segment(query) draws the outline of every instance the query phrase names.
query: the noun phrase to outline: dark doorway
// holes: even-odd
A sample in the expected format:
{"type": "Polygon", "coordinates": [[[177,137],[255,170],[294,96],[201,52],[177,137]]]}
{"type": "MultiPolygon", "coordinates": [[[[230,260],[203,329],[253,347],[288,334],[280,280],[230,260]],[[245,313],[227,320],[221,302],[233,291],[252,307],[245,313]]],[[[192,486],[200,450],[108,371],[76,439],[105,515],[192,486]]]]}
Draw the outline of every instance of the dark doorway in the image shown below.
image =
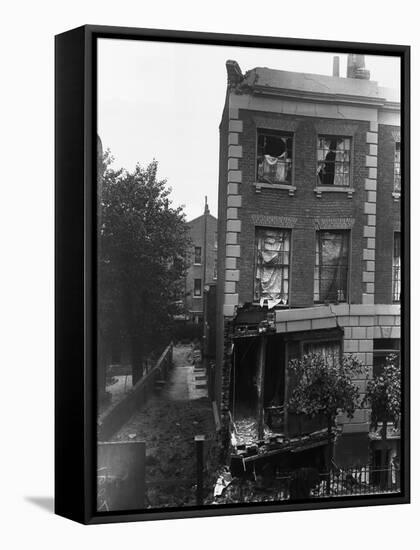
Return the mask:
{"type": "Polygon", "coordinates": [[[231,388],[232,392],[231,401],[231,412],[235,420],[246,417],[256,417],[258,409],[257,372],[257,363],[258,337],[244,337],[235,339],[232,368],[232,379],[231,388]]]}

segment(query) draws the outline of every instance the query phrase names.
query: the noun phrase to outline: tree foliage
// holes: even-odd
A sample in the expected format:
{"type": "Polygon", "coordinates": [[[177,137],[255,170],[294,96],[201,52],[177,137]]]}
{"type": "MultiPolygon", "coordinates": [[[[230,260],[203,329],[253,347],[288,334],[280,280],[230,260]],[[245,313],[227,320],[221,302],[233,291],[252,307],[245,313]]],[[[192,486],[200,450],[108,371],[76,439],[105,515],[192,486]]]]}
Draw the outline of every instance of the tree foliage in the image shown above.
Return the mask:
{"type": "Polygon", "coordinates": [[[355,376],[360,377],[365,371],[364,367],[358,359],[351,355],[347,355],[335,360],[318,353],[305,354],[302,359],[295,359],[290,361],[289,368],[296,382],[288,402],[289,409],[298,414],[305,414],[311,417],[322,415],[326,418],[329,426],[334,425],[336,415],[341,411],[352,418],[359,401],[359,390],[354,381],[355,376]]]}
{"type": "Polygon", "coordinates": [[[145,168],[137,164],[133,172],[122,169],[116,170],[112,168],[112,157],[108,150],[104,155],[102,184],[98,215],[100,224],[99,231],[99,318],[102,322],[102,331],[112,339],[116,335],[131,344],[133,368],[140,368],[143,357],[164,343],[169,337],[173,314],[176,310],[176,301],[181,297],[186,266],[187,247],[189,243],[188,228],[182,208],[173,207],[170,198],[171,191],[165,179],[157,179],[158,162],[154,160],[145,168]]]}
{"type": "Polygon", "coordinates": [[[401,370],[399,365],[398,356],[393,353],[386,357],[386,361],[381,373],[368,382],[365,398],[363,402],[371,407],[371,426],[375,431],[378,427],[378,423],[382,423],[393,422],[394,426],[398,426],[401,410],[401,370]]]}

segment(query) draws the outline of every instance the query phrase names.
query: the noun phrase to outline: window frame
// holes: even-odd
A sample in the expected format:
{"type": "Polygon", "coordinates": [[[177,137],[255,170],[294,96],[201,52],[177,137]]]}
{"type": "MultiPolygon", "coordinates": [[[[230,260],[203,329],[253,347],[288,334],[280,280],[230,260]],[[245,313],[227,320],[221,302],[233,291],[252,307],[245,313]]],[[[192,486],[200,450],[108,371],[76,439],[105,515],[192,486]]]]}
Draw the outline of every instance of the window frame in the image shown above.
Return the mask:
{"type": "Polygon", "coordinates": [[[343,357],[343,335],[340,337],[335,336],[331,337],[326,335],[322,335],[317,338],[309,338],[301,340],[301,346],[300,348],[301,358],[306,354],[305,347],[312,345],[325,345],[329,344],[334,345],[338,345],[339,349],[339,362],[343,357]]]}
{"type": "Polygon", "coordinates": [[[392,259],[391,292],[392,296],[391,297],[393,304],[401,304],[401,295],[402,281],[401,276],[402,272],[401,251],[401,231],[394,231],[393,234],[392,259]],[[399,239],[399,257],[400,261],[397,269],[399,277],[396,280],[394,277],[394,273],[396,269],[395,263],[396,255],[395,257],[396,244],[396,240],[397,234],[399,239]],[[400,282],[399,283],[399,289],[400,291],[398,299],[395,299],[394,286],[396,281],[400,282]]]}
{"type": "Polygon", "coordinates": [[[193,294],[193,298],[201,298],[203,294],[202,281],[202,279],[200,278],[194,278],[193,294]],[[198,280],[200,284],[199,285],[200,294],[196,294],[196,283],[198,280]]]}
{"type": "Polygon", "coordinates": [[[295,158],[296,154],[295,145],[295,131],[278,129],[274,128],[269,128],[265,126],[257,126],[255,134],[255,147],[254,170],[254,185],[258,194],[262,188],[287,190],[290,196],[294,196],[296,190],[295,181],[295,158]],[[261,133],[276,135],[282,137],[286,136],[292,138],[292,162],[290,179],[290,183],[271,183],[260,181],[258,179],[258,140],[261,133]]]}
{"type": "Polygon", "coordinates": [[[200,246],[194,246],[194,265],[202,265],[202,247],[200,246]],[[199,257],[200,261],[198,262],[196,261],[197,257],[197,249],[199,249],[199,257]]]}
{"type": "MultiPolygon", "coordinates": [[[[314,304],[319,305],[323,305],[328,302],[329,303],[349,303],[350,290],[351,258],[351,248],[352,234],[351,229],[321,229],[315,231],[315,260],[314,265],[313,288],[313,300],[314,304]],[[318,290],[319,298],[317,301],[315,298],[315,272],[317,268],[320,269],[321,265],[317,266],[316,245],[321,233],[341,233],[347,235],[347,265],[346,288],[345,290],[346,294],[344,300],[337,300],[333,302],[325,299],[321,300],[320,296],[321,294],[320,289],[320,285],[318,290]]],[[[321,250],[320,244],[318,241],[319,250],[321,250]]],[[[319,277],[317,281],[321,281],[321,277],[319,277]]]]}
{"type": "Polygon", "coordinates": [[[393,195],[397,197],[401,195],[401,145],[401,139],[399,138],[394,140],[394,147],[393,170],[393,195]],[[399,189],[396,188],[396,167],[398,164],[399,171],[398,175],[399,181],[399,189]],[[400,160],[396,161],[397,147],[397,143],[399,149],[398,151],[399,155],[399,159],[400,160]]]}
{"type": "Polygon", "coordinates": [[[287,309],[291,307],[291,301],[292,265],[292,235],[293,233],[291,228],[284,228],[268,226],[261,226],[259,225],[254,227],[254,258],[252,286],[252,302],[255,304],[259,304],[261,298],[256,298],[256,283],[257,261],[257,232],[262,230],[269,231],[269,230],[276,231],[282,231],[288,233],[289,239],[289,264],[282,265],[281,268],[288,267],[288,283],[287,304],[277,304],[274,308],[280,308],[287,309]]]}
{"type": "Polygon", "coordinates": [[[316,194],[317,198],[321,198],[323,193],[328,192],[347,193],[348,198],[352,198],[355,191],[354,184],[354,135],[344,131],[343,134],[335,134],[327,132],[317,132],[315,142],[315,182],[314,191],[316,194]],[[319,163],[318,158],[318,142],[319,138],[333,138],[350,139],[350,146],[349,153],[350,151],[349,170],[349,185],[328,185],[319,183],[318,170],[319,163]]]}

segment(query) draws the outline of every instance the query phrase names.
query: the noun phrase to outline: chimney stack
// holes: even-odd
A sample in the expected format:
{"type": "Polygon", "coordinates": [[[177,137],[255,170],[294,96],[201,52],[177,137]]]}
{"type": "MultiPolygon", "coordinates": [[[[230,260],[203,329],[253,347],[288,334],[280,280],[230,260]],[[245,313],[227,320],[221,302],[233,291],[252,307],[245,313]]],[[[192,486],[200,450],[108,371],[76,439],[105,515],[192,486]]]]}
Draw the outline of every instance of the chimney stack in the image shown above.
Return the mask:
{"type": "Polygon", "coordinates": [[[334,56],[333,59],[333,77],[339,77],[340,75],[340,60],[339,56],[334,56]]]}
{"type": "Polygon", "coordinates": [[[347,78],[351,78],[369,80],[370,78],[370,72],[365,67],[365,56],[358,54],[348,54],[347,63],[347,78]]]}

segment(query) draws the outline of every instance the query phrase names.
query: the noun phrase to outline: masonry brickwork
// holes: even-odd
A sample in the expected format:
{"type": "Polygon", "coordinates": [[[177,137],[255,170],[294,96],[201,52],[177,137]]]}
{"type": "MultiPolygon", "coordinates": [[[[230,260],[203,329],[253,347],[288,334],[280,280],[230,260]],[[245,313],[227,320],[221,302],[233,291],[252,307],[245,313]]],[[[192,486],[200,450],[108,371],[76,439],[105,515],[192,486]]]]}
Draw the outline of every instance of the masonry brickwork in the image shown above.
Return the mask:
{"type": "MultiPolygon", "coordinates": [[[[399,107],[395,104],[384,112],[374,82],[361,82],[359,98],[354,99],[355,88],[350,78],[348,82],[353,98],[350,105],[338,95],[347,93],[342,80],[312,75],[323,84],[325,103],[317,102],[302,83],[302,91],[293,98],[300,80],[296,73],[270,71],[273,89],[270,95],[264,96],[269,80],[264,69],[255,69],[265,80],[258,94],[252,91],[258,84],[258,77],[253,81],[251,71],[243,78],[247,85],[238,88],[240,69],[236,67],[229,85],[220,131],[218,319],[219,323],[217,361],[219,402],[222,417],[228,417],[232,342],[227,327],[241,306],[254,301],[255,253],[256,227],[272,227],[291,230],[291,247],[289,301],[288,307],[276,310],[276,333],[283,334],[340,327],[343,335],[342,351],[356,355],[366,366],[371,377],[375,339],[400,339],[400,305],[392,303],[392,269],[394,232],[400,230],[400,199],[394,192],[394,159],[395,143],[399,136],[399,107]],[[316,231],[321,230],[348,230],[350,234],[349,275],[347,303],[326,306],[314,303],[314,278],[316,231]],[[286,132],[293,135],[293,170],[290,184],[268,184],[256,182],[257,134],[259,129],[286,132]],[[350,186],[344,188],[328,188],[318,185],[317,174],[317,135],[333,135],[351,138],[350,186]],[[292,92],[282,96],[289,80],[292,92]],[[281,92],[276,88],[281,78],[281,92]],[[333,95],[335,85],[340,92],[333,95]]],[[[353,418],[339,417],[338,422],[346,434],[366,434],[369,429],[369,409],[358,409],[353,418]]],[[[357,381],[363,396],[367,384],[365,378],[357,381]]]]}

